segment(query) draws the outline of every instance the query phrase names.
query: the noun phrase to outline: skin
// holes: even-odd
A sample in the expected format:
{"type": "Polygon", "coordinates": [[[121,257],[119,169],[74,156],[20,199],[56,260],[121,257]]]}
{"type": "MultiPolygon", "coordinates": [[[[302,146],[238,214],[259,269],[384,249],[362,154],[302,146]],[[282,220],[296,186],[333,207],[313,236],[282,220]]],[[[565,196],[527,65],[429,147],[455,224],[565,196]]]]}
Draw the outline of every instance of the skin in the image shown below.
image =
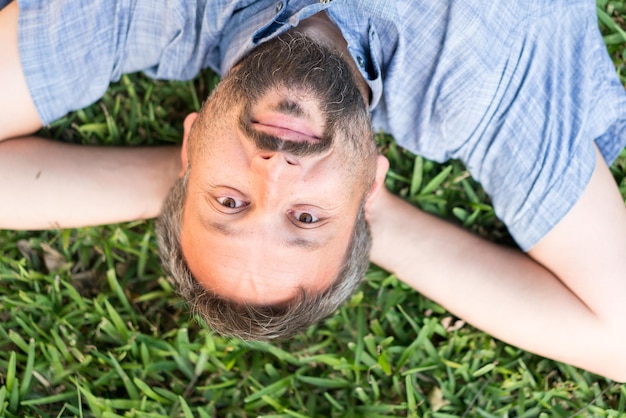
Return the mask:
{"type": "MultiPolygon", "coordinates": [[[[375,167],[376,180],[371,190],[364,190],[358,169],[360,157],[345,146],[347,139],[338,134],[330,150],[319,155],[299,157],[283,152],[271,152],[258,150],[238,127],[238,120],[244,106],[238,105],[225,114],[215,115],[211,123],[219,127],[191,163],[187,198],[183,215],[181,242],[187,264],[197,280],[206,288],[224,297],[244,303],[257,304],[279,304],[294,298],[302,287],[313,293],[325,291],[335,279],[342,265],[363,195],[367,194],[366,211],[383,182],[389,163],[381,155],[375,167]]],[[[267,92],[250,110],[253,129],[293,141],[312,141],[324,135],[325,119],[317,99],[306,91],[283,90],[267,92]],[[278,106],[284,100],[297,103],[303,113],[298,116],[283,113],[278,106]]],[[[307,19],[299,29],[317,41],[347,54],[347,45],[337,27],[322,13],[307,19]]],[[[358,81],[358,88],[367,104],[370,91],[350,59],[351,71],[358,81]]],[[[187,130],[182,155],[182,166],[187,167],[187,138],[196,116],[191,114],[185,124],[187,130]]]]}
{"type": "MultiPolygon", "coordinates": [[[[297,157],[286,153],[259,150],[237,127],[237,111],[229,115],[233,122],[225,124],[207,149],[195,156],[191,164],[187,198],[183,215],[182,246],[189,268],[202,285],[224,297],[251,304],[279,304],[293,298],[301,288],[316,292],[325,290],[332,282],[340,269],[364,191],[352,165],[345,165],[347,150],[341,137],[336,138],[334,147],[320,155],[297,157]]],[[[321,135],[323,119],[313,101],[302,100],[305,112],[298,129],[321,135]]],[[[281,97],[270,93],[251,110],[254,120],[276,119],[280,116],[270,111],[281,97]]],[[[366,209],[375,197],[384,179],[388,164],[384,157],[378,157],[376,182],[369,192],[366,209]]],[[[192,114],[185,122],[187,137],[196,116],[192,114]]],[[[183,167],[187,166],[187,153],[183,152],[183,167]]]]}
{"type": "Polygon", "coordinates": [[[0,51],[0,80],[6,80],[1,84],[3,93],[0,102],[0,140],[24,135],[36,131],[41,125],[35,106],[29,93],[19,57],[17,24],[18,20],[18,2],[11,2],[0,13],[0,39],[2,47],[0,51]],[[20,110],[18,112],[10,111],[11,108],[20,110]]]}

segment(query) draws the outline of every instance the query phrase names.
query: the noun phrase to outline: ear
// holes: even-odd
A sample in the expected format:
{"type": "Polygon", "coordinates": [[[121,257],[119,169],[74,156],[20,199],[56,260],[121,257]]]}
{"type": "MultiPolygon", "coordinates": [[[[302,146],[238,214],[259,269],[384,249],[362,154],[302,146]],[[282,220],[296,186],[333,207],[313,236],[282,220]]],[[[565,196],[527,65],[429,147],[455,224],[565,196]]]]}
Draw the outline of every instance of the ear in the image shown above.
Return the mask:
{"type": "Polygon", "coordinates": [[[181,158],[182,166],[181,173],[178,175],[182,177],[187,169],[188,163],[188,142],[191,129],[194,123],[198,116],[198,112],[192,112],[185,117],[184,124],[184,130],[182,146],[181,151],[181,158]]]}
{"type": "Polygon", "coordinates": [[[366,199],[365,206],[365,216],[369,221],[369,209],[371,205],[375,200],[384,186],[386,175],[389,168],[389,163],[386,157],[379,155],[377,157],[377,163],[375,179],[371,189],[366,199]]]}

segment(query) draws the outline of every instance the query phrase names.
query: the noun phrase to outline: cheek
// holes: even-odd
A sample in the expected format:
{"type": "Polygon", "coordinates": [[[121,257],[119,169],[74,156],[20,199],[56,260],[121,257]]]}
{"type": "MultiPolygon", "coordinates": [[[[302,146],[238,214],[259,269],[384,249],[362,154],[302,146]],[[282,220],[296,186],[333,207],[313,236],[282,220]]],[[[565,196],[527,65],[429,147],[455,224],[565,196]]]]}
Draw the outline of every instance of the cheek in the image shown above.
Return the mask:
{"type": "Polygon", "coordinates": [[[349,190],[351,193],[360,197],[363,191],[365,182],[367,183],[367,175],[368,171],[362,166],[363,162],[359,161],[358,163],[349,163],[344,167],[340,178],[341,184],[341,188],[345,190],[349,190]]]}
{"type": "Polygon", "coordinates": [[[241,148],[236,146],[236,144],[226,139],[215,139],[209,146],[205,147],[202,151],[190,156],[192,162],[195,168],[204,173],[219,173],[222,175],[241,169],[242,159],[244,158],[244,154],[241,148]]]}
{"type": "Polygon", "coordinates": [[[345,195],[350,189],[350,183],[352,182],[347,181],[345,170],[340,167],[330,166],[323,168],[321,168],[303,178],[302,182],[302,186],[312,191],[315,191],[325,197],[331,197],[335,199],[338,199],[345,195]]]}
{"type": "Polygon", "coordinates": [[[306,180],[308,184],[318,184],[318,190],[323,190],[323,192],[329,196],[334,196],[337,198],[344,196],[349,200],[355,194],[360,196],[362,190],[365,177],[362,167],[362,162],[357,160],[355,161],[339,156],[333,162],[322,167],[306,180]]]}

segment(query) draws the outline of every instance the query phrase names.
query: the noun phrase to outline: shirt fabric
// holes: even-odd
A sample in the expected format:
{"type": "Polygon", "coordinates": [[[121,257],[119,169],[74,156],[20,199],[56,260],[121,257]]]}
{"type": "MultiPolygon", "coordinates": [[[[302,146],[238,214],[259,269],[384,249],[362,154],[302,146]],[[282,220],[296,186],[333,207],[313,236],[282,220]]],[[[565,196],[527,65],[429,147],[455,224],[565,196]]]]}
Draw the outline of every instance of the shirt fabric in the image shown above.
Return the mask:
{"type": "Polygon", "coordinates": [[[401,146],[439,163],[455,157],[461,160],[490,195],[496,212],[523,251],[531,248],[554,227],[574,205],[586,187],[595,165],[594,140],[607,162],[613,161],[626,143],[626,95],[599,34],[593,0],[511,0],[505,4],[473,0],[99,0],[84,2],[66,0],[19,0],[19,49],[27,83],[43,124],[47,124],[70,111],[90,105],[104,94],[109,84],[125,73],[141,71],[157,79],[187,80],[207,66],[222,75],[255,46],[296,26],[304,19],[323,10],[342,31],[350,54],[372,91],[370,107],[374,127],[390,133],[401,146]]]}

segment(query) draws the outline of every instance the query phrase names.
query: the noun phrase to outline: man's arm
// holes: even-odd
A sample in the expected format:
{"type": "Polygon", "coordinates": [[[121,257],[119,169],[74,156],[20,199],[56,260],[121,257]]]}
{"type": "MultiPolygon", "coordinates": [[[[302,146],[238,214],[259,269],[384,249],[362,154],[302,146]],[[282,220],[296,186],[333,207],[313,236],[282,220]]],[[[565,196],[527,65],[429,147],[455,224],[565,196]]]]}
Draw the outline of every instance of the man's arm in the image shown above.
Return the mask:
{"type": "Polygon", "coordinates": [[[164,198],[180,173],[180,148],[172,146],[131,148],[72,145],[35,138],[21,138],[0,142],[0,189],[3,195],[0,211],[0,229],[39,229],[77,227],[143,219],[158,216],[164,198]]]}
{"type": "Polygon", "coordinates": [[[180,170],[180,147],[121,148],[72,145],[30,137],[19,137],[32,133],[41,126],[37,111],[28,90],[19,57],[17,28],[18,16],[17,2],[12,2],[0,11],[0,111],[0,189],[3,197],[0,206],[0,229],[35,229],[82,226],[140,219],[156,216],[169,189],[176,179],[180,170]]]}
{"type": "Polygon", "coordinates": [[[370,216],[373,235],[372,261],[392,272],[417,290],[475,326],[507,342],[538,354],[577,366],[619,381],[626,381],[626,328],[624,321],[626,314],[626,209],[603,158],[598,157],[597,166],[585,193],[569,214],[527,255],[520,252],[495,245],[419,210],[385,191],[371,207],[370,216]]]}
{"type": "Polygon", "coordinates": [[[18,9],[17,1],[13,1],[0,11],[0,124],[0,140],[25,135],[33,132],[42,127],[34,104],[29,93],[20,60],[18,46],[18,9]]]}

